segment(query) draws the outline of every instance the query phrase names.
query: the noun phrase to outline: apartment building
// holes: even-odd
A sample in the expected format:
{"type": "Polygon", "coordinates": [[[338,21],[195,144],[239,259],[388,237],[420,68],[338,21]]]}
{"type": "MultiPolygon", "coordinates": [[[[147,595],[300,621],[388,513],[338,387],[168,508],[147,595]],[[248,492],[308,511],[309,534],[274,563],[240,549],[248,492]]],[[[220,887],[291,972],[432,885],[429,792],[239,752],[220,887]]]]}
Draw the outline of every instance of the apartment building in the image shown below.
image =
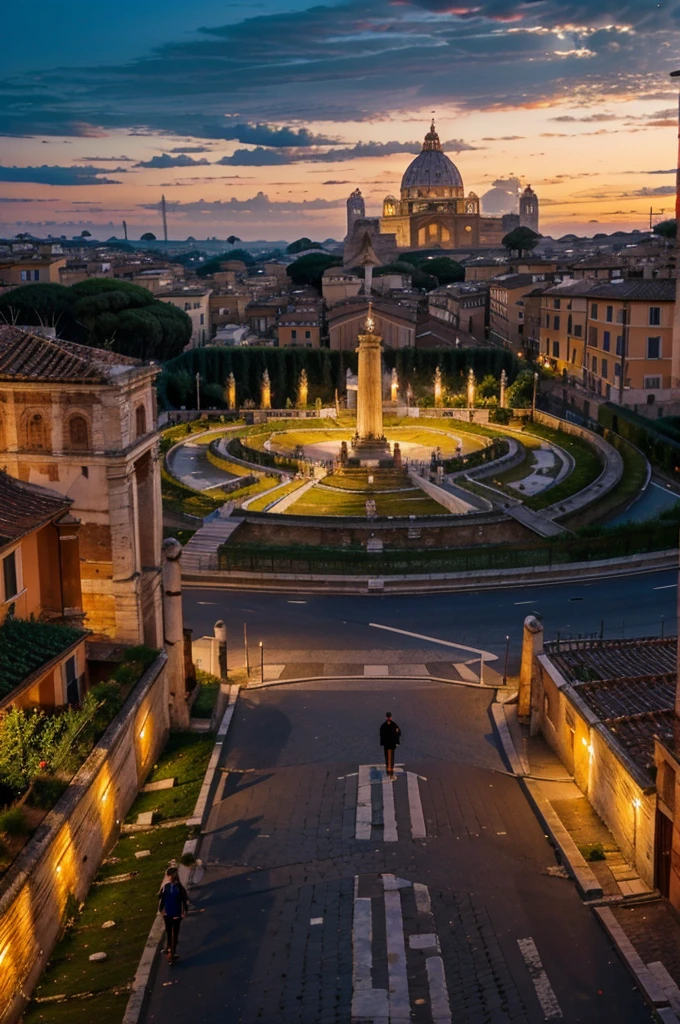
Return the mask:
{"type": "Polygon", "coordinates": [[[186,312],[192,322],[192,334],[189,347],[194,348],[207,344],[211,336],[210,311],[210,303],[211,289],[199,286],[180,286],[173,288],[160,290],[155,293],[155,297],[159,300],[173,305],[186,312]]]}
{"type": "Polygon", "coordinates": [[[523,351],[525,330],[525,297],[528,293],[536,291],[545,281],[544,275],[528,274],[506,274],[489,281],[489,341],[511,349],[516,353],[523,351]]]}
{"type": "Polygon", "coordinates": [[[637,278],[601,283],[580,281],[547,289],[542,300],[541,355],[554,368],[579,381],[595,395],[628,406],[667,405],[680,397],[678,365],[680,360],[673,343],[673,322],[675,303],[675,281],[671,279],[646,280],[637,278]]]}

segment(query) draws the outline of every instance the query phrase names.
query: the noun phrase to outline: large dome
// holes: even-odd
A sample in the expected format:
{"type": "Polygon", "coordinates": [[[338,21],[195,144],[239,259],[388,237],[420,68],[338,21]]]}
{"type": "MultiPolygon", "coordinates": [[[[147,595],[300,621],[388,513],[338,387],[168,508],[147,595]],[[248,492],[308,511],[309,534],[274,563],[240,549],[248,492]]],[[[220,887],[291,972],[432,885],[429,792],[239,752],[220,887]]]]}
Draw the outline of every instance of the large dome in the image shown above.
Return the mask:
{"type": "Polygon", "coordinates": [[[402,179],[401,190],[422,187],[432,187],[441,186],[462,189],[463,183],[461,175],[457,167],[442,151],[440,141],[433,122],[430,131],[425,137],[422,151],[412,162],[407,169],[402,179]]]}

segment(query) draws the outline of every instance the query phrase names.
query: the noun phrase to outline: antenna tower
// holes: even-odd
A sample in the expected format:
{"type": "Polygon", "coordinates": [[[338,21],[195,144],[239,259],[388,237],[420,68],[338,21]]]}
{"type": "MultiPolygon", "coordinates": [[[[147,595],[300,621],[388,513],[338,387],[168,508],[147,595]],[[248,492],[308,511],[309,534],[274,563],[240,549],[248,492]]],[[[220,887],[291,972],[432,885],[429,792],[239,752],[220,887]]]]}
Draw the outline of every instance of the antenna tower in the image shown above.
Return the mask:
{"type": "Polygon", "coordinates": [[[164,237],[164,241],[167,242],[168,240],[167,219],[166,202],[164,193],[161,198],[161,207],[163,227],[164,237]]]}

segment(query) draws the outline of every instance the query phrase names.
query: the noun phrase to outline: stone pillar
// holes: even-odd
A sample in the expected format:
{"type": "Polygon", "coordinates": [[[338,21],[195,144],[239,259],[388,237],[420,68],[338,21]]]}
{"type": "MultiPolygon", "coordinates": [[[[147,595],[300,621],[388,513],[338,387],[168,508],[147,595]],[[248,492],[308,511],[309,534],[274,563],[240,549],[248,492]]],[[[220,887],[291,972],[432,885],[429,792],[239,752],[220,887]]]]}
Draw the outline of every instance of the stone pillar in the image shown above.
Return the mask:
{"type": "Polygon", "coordinates": [[[218,655],[219,677],[222,681],[227,679],[227,631],[226,626],[223,620],[218,620],[214,626],[214,635],[218,645],[218,655]]]}
{"type": "Polygon", "coordinates": [[[374,322],[370,312],[366,322],[366,334],[359,335],[358,358],[357,430],[360,440],[374,439],[379,441],[383,436],[383,415],[382,404],[381,337],[374,333],[374,322]]]}
{"type": "Polygon", "coordinates": [[[57,529],[59,542],[59,558],[61,573],[61,587],[62,609],[64,616],[79,615],[83,610],[81,579],[80,550],[78,532],[80,521],[68,513],[55,524],[57,529]]]}
{"type": "Polygon", "coordinates": [[[543,636],[544,632],[542,623],[533,616],[528,616],[524,622],[522,650],[519,682],[518,717],[527,717],[531,714],[532,704],[531,695],[534,670],[534,659],[543,652],[543,636]]]}
{"type": "Polygon", "coordinates": [[[189,711],[185,695],[184,652],[184,641],[180,562],[182,551],[180,543],[175,538],[168,538],[163,543],[163,601],[164,623],[164,646],[168,658],[167,669],[171,727],[175,729],[187,729],[189,725],[189,711]]]}

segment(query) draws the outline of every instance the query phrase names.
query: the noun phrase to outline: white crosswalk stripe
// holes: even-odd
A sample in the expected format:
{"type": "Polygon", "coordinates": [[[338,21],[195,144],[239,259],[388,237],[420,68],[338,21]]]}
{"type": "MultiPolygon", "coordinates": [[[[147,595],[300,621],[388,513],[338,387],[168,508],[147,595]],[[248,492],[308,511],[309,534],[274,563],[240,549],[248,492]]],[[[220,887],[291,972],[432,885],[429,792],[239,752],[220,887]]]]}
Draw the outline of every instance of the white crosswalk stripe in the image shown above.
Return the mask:
{"type": "Polygon", "coordinates": [[[556,1019],[564,1017],[543,965],[534,940],[530,937],[517,940],[519,947],[530,974],[540,1004],[544,1015],[545,1019],[556,1019]]]}
{"type": "Polygon", "coordinates": [[[367,841],[375,841],[381,839],[386,842],[396,842],[400,839],[395,798],[395,787],[403,785],[401,779],[406,778],[411,839],[426,839],[427,833],[419,784],[421,780],[417,773],[404,771],[404,765],[395,765],[395,774],[393,780],[388,777],[383,765],[360,765],[357,778],[357,795],[355,825],[355,839],[367,841]],[[382,823],[374,822],[373,799],[372,786],[380,784],[382,823]]]}

